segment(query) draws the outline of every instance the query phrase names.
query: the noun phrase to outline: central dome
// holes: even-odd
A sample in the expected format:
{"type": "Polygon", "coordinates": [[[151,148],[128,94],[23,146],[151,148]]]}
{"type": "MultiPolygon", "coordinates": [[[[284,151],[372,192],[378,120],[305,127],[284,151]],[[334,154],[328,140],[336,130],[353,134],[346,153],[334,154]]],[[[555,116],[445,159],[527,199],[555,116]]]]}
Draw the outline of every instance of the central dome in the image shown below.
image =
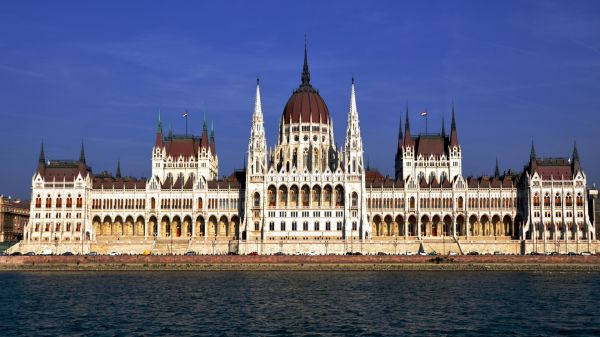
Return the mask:
{"type": "Polygon", "coordinates": [[[304,58],[304,62],[302,76],[302,82],[298,89],[296,89],[284,107],[282,118],[284,124],[298,123],[302,122],[307,123],[311,122],[314,123],[329,124],[329,115],[327,106],[317,90],[314,89],[310,83],[310,74],[307,61],[307,52],[305,47],[304,58]]]}

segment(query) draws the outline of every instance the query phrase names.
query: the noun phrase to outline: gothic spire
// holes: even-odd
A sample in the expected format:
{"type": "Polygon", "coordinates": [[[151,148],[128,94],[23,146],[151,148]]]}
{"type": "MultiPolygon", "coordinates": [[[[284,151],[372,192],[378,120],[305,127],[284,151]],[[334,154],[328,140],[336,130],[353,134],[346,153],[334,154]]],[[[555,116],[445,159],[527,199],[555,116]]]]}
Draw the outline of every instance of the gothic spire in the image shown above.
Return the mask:
{"type": "Polygon", "coordinates": [[[346,172],[355,174],[363,171],[364,168],[363,163],[363,147],[359,124],[359,120],[356,102],[356,97],[354,79],[352,79],[351,89],[350,104],[348,115],[348,120],[345,143],[345,158],[346,172]]]}
{"type": "Polygon", "coordinates": [[[120,160],[118,160],[117,165],[115,177],[118,179],[121,179],[121,173],[120,164],[120,160]]]}
{"type": "Polygon", "coordinates": [[[44,145],[42,141],[41,146],[39,157],[39,163],[45,163],[45,160],[44,145]]]}
{"type": "Polygon", "coordinates": [[[454,101],[453,99],[452,106],[452,118],[451,125],[450,142],[450,146],[457,146],[459,145],[458,140],[457,129],[456,127],[455,116],[454,101]]]}
{"type": "Polygon", "coordinates": [[[406,147],[413,145],[413,141],[411,136],[409,119],[408,106],[408,104],[406,108],[405,125],[404,142],[404,146],[408,146],[406,147]]]}
{"type": "Polygon", "coordinates": [[[215,142],[214,129],[214,125],[212,121],[211,122],[211,126],[210,141],[210,145],[209,145],[211,153],[214,155],[216,154],[215,142]]]}
{"type": "Polygon", "coordinates": [[[80,154],[79,162],[83,163],[84,165],[86,162],[84,149],[84,145],[82,141],[81,145],[80,154]]]}
{"type": "Polygon", "coordinates": [[[574,142],[574,145],[572,157],[573,173],[574,173],[577,171],[581,170],[581,168],[580,159],[576,142],[574,142]]]}
{"type": "Polygon", "coordinates": [[[155,141],[155,147],[162,147],[163,145],[162,126],[161,114],[161,110],[159,109],[158,115],[158,119],[157,130],[155,141]]]}
{"type": "Polygon", "coordinates": [[[307,58],[307,46],[306,41],[305,39],[304,57],[304,61],[302,73],[301,78],[302,83],[301,86],[310,86],[310,75],[307,58]]]}
{"type": "Polygon", "coordinates": [[[162,126],[161,115],[161,111],[159,108],[158,117],[157,134],[158,133],[162,134],[162,126]]]}
{"type": "Polygon", "coordinates": [[[494,176],[495,178],[499,178],[500,177],[500,173],[499,168],[498,158],[496,158],[496,162],[494,176]]]}
{"type": "Polygon", "coordinates": [[[209,141],[207,128],[206,119],[206,114],[204,111],[203,123],[201,139],[201,148],[203,148],[209,150],[209,141]]]}
{"type": "Polygon", "coordinates": [[[536,161],[536,153],[533,140],[532,139],[531,145],[530,158],[530,162],[536,161]]]}

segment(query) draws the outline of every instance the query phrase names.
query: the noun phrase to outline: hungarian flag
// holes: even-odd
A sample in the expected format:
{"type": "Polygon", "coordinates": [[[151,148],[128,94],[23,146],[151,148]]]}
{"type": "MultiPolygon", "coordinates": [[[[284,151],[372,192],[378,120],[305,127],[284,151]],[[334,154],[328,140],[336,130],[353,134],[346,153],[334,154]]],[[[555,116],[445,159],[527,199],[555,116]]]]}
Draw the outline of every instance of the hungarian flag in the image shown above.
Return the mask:
{"type": "Polygon", "coordinates": [[[419,114],[422,116],[427,116],[428,114],[428,112],[426,111],[424,111],[419,114]]]}

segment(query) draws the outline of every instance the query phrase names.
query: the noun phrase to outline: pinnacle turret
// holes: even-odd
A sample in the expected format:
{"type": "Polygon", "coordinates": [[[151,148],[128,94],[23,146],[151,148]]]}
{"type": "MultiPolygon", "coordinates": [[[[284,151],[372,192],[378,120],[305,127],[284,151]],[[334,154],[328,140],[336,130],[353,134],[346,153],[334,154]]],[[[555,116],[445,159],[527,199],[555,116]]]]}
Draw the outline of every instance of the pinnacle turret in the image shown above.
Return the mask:
{"type": "Polygon", "coordinates": [[[82,141],[81,146],[80,153],[79,162],[85,164],[86,162],[85,156],[84,145],[82,141]]]}
{"type": "Polygon", "coordinates": [[[118,179],[121,179],[121,173],[120,164],[120,160],[118,160],[117,165],[115,177],[118,179]]]}
{"type": "Polygon", "coordinates": [[[452,102],[452,118],[451,125],[450,142],[450,146],[459,146],[458,139],[456,123],[455,119],[455,115],[454,102],[452,102]]]}
{"type": "Polygon", "coordinates": [[[308,65],[307,56],[307,46],[305,41],[304,56],[304,61],[302,73],[301,78],[301,86],[310,86],[310,73],[308,65]]]}
{"type": "Polygon", "coordinates": [[[42,141],[41,146],[39,157],[39,163],[45,163],[45,160],[44,145],[42,141]]]}

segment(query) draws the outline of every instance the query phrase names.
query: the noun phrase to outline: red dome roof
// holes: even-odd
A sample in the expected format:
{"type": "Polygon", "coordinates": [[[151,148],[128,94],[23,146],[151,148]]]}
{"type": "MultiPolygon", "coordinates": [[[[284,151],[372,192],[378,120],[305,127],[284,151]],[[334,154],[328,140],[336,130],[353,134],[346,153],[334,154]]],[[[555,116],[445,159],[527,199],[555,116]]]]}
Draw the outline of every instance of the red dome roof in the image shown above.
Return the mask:
{"type": "Polygon", "coordinates": [[[315,123],[329,124],[329,115],[327,106],[317,90],[314,89],[310,83],[310,73],[308,67],[307,56],[307,52],[305,47],[304,58],[304,62],[302,76],[302,82],[300,86],[292,95],[286,104],[283,111],[283,124],[295,123],[303,122],[307,123],[311,121],[315,123]]]}
{"type": "Polygon", "coordinates": [[[283,111],[283,121],[285,124],[294,123],[299,123],[301,119],[305,124],[312,120],[313,123],[318,123],[329,124],[329,116],[328,109],[324,101],[317,91],[309,86],[302,86],[297,90],[295,91],[288,101],[283,111]]]}

